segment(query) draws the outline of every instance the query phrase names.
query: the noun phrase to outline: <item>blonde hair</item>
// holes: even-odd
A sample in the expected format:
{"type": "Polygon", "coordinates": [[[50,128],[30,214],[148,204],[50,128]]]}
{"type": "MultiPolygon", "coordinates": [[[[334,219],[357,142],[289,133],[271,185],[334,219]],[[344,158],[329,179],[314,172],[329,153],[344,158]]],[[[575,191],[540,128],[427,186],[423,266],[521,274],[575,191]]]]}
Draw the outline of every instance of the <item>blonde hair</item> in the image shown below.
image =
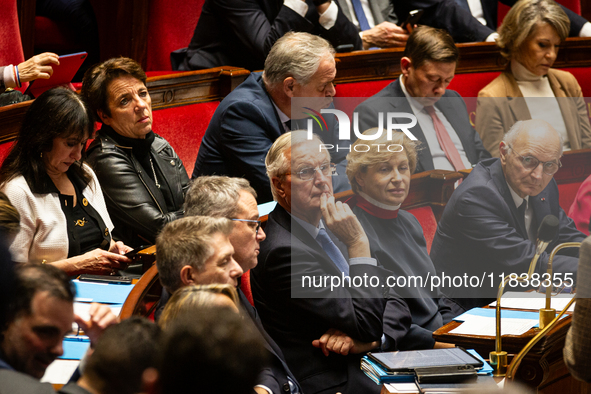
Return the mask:
{"type": "MultiPolygon", "coordinates": [[[[391,140],[387,140],[387,133],[384,132],[380,137],[368,144],[365,140],[359,139],[351,146],[351,151],[347,156],[348,163],[346,169],[346,173],[354,193],[358,193],[362,190],[355,178],[356,174],[360,172],[365,173],[370,166],[389,161],[395,153],[405,152],[409,163],[411,174],[415,172],[417,161],[417,147],[420,142],[411,140],[402,132],[393,131],[391,140]],[[398,147],[390,150],[386,147],[398,144],[398,147]],[[363,149],[357,149],[362,146],[363,144],[363,149]]],[[[378,129],[374,128],[365,131],[362,135],[374,135],[378,129]]]]}
{"type": "Polygon", "coordinates": [[[239,308],[239,301],[237,292],[235,288],[228,284],[209,284],[207,285],[191,285],[183,287],[175,291],[167,303],[163,311],[160,319],[158,323],[162,329],[166,329],[179,315],[188,314],[193,314],[197,309],[205,307],[212,307],[216,306],[216,295],[222,295],[227,297],[239,308]]]}
{"type": "Polygon", "coordinates": [[[570,21],[567,15],[555,1],[551,0],[520,0],[512,7],[505,17],[502,24],[498,30],[500,36],[496,42],[501,51],[501,55],[507,59],[511,59],[523,44],[534,32],[538,25],[542,23],[546,23],[553,27],[560,38],[561,42],[568,38],[570,27],[570,21]]]}

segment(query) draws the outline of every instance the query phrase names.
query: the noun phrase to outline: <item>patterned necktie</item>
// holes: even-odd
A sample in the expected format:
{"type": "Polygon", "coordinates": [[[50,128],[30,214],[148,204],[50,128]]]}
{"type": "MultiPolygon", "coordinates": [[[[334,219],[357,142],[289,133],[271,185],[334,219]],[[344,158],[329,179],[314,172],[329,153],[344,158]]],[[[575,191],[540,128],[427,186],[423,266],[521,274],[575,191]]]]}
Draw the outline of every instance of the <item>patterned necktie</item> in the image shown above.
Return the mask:
{"type": "Polygon", "coordinates": [[[425,106],[424,108],[427,113],[431,116],[438,141],[446,156],[456,171],[458,171],[466,168],[462,161],[461,157],[448,132],[442,122],[437,115],[433,106],[425,106]]]}
{"type": "Polygon", "coordinates": [[[349,276],[349,266],[346,260],[341,252],[329,236],[325,229],[321,228],[316,238],[317,241],[333,262],[338,269],[346,275],[349,276]]]}

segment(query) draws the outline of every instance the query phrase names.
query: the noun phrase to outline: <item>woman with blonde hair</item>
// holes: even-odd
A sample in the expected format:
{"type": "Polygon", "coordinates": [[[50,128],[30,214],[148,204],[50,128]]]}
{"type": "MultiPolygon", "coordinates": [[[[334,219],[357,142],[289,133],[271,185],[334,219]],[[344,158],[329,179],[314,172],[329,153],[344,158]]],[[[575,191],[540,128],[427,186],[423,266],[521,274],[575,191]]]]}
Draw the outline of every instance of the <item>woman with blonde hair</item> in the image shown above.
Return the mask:
{"type": "MultiPolygon", "coordinates": [[[[437,275],[427,250],[427,246],[421,225],[412,214],[399,208],[409,194],[411,176],[416,167],[417,161],[416,143],[408,138],[401,132],[394,132],[390,141],[386,133],[369,144],[361,139],[356,141],[347,157],[348,164],[346,172],[355,196],[346,201],[358,218],[369,239],[371,253],[384,267],[392,272],[392,278],[397,279],[395,291],[408,305],[413,320],[407,333],[402,333],[396,312],[387,308],[384,317],[385,350],[396,350],[423,349],[444,346],[433,339],[432,332],[451,320],[457,313],[457,306],[437,291],[431,292],[412,285],[410,281],[402,284],[402,278],[432,275],[437,275]]],[[[363,135],[374,135],[377,129],[369,129],[363,135]]]]}
{"type": "Polygon", "coordinates": [[[236,290],[233,286],[226,284],[210,284],[208,285],[191,285],[183,287],[175,291],[167,303],[158,322],[160,326],[164,329],[174,320],[180,315],[187,313],[195,313],[195,309],[218,307],[229,308],[238,313],[240,311],[238,295],[236,290]]]}
{"type": "Polygon", "coordinates": [[[567,72],[551,68],[557,57],[559,47],[569,34],[570,22],[567,16],[557,3],[552,0],[520,0],[510,10],[499,29],[499,37],[497,42],[502,54],[508,61],[506,70],[479,92],[476,116],[476,128],[486,149],[495,157],[499,157],[499,145],[505,134],[516,121],[534,119],[546,120],[558,131],[562,138],[564,150],[591,148],[591,128],[581,88],[573,75],[567,72]]]}

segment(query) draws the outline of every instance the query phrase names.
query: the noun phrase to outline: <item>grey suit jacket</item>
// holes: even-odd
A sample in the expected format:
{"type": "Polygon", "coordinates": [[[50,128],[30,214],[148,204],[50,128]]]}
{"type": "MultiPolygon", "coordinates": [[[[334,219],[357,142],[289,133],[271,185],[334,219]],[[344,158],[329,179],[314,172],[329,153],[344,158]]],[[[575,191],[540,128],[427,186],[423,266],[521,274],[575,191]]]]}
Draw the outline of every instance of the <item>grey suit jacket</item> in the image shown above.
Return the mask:
{"type": "Polygon", "coordinates": [[[28,375],[13,370],[3,369],[0,372],[0,394],[55,394],[52,385],[48,383],[42,383],[38,380],[28,375]]]}
{"type": "MultiPolygon", "coordinates": [[[[397,24],[398,23],[398,19],[393,9],[393,4],[388,0],[373,0],[369,1],[369,5],[372,11],[372,15],[374,20],[375,26],[385,21],[388,21],[397,24]]],[[[349,18],[352,13],[354,14],[354,10],[350,8],[345,0],[337,0],[339,6],[342,10],[346,17],[349,18]]]]}

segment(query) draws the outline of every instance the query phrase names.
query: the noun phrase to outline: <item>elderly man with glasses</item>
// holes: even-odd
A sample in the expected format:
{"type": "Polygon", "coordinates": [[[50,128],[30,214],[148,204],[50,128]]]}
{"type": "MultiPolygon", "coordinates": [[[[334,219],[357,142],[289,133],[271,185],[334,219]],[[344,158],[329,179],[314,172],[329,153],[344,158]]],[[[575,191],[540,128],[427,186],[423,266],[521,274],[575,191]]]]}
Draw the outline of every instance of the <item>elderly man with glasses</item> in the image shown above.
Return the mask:
{"type": "MultiPolygon", "coordinates": [[[[495,297],[502,276],[511,274],[522,275],[526,273],[536,250],[537,231],[544,217],[551,214],[559,218],[559,232],[540,257],[535,271],[539,276],[546,272],[550,251],[561,242],[581,242],[586,236],[577,230],[573,222],[559,205],[559,192],[553,176],[561,166],[562,144],[560,135],[550,124],[541,120],[518,121],[509,131],[500,144],[500,157],[483,161],[476,166],[467,178],[457,189],[446,206],[438,225],[431,251],[431,255],[445,293],[466,308],[485,305],[495,297]]],[[[553,261],[553,285],[559,285],[559,280],[568,285],[575,281],[578,258],[578,249],[564,249],[553,261]]],[[[536,286],[537,281],[529,281],[531,285],[536,286]]],[[[520,284],[517,290],[526,290],[520,284]]]]}

